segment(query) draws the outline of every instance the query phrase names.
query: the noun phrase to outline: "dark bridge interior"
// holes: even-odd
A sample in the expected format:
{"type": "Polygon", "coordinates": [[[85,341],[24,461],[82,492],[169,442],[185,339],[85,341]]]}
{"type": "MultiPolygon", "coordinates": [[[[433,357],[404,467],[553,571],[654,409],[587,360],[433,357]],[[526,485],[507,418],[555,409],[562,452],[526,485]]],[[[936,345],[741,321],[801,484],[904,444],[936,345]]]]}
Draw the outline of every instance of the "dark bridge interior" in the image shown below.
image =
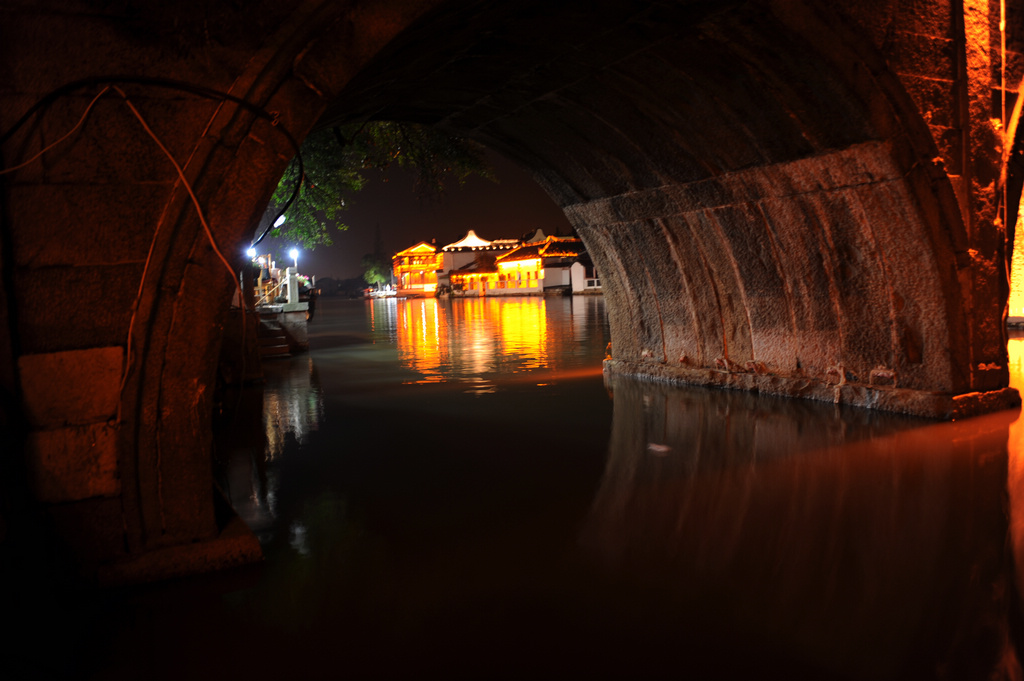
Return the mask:
{"type": "Polygon", "coordinates": [[[234,284],[212,245],[240,254],[294,150],[284,128],[298,141],[317,126],[376,118],[423,122],[475,138],[523,165],[564,209],[601,273],[613,333],[609,372],[855,405],[946,420],[1001,409],[1020,400],[1008,386],[1005,334],[1007,228],[1017,210],[1006,198],[1002,134],[1018,125],[992,106],[1020,83],[1021,2],[1008,2],[1011,21],[1002,31],[997,4],[774,0],[715,2],[484,3],[440,0],[170,3],[151,5],[57,1],[0,4],[0,127],[3,137],[0,195],[0,384],[4,390],[3,425],[12,435],[2,457],[10,472],[7,496],[41,502],[87,573],[111,581],[146,579],[252,559],[259,549],[218,524],[211,499],[210,422],[218,357],[234,284]],[[139,121],[151,122],[167,148],[160,150],[139,121]],[[155,81],[185,83],[194,89],[155,87],[155,81]]]}

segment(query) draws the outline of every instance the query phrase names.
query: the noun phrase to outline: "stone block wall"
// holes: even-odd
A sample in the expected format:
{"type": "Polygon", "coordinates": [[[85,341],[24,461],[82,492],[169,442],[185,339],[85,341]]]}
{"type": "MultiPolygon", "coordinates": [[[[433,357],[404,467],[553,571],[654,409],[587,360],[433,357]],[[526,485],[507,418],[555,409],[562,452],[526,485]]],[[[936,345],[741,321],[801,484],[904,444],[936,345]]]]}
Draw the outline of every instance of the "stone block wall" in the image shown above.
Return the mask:
{"type": "MultiPolygon", "coordinates": [[[[993,124],[993,93],[1003,90],[993,2],[900,0],[731,0],[719,3],[661,3],[638,0],[490,3],[408,0],[116,3],[48,0],[32,3],[0,2],[0,165],[9,169],[55,143],[40,159],[0,178],[0,380],[3,426],[16,432],[31,486],[76,550],[94,563],[153,563],[160,552],[216,542],[224,530],[215,523],[209,453],[211,394],[234,277],[229,262],[250,237],[296,142],[315,126],[377,117],[423,122],[480,140],[528,168],[575,223],[600,272],[613,331],[613,367],[641,375],[950,417],[1010,404],[1003,339],[1006,229],[999,219],[1002,123],[993,124]]],[[[1020,80],[1024,2],[1011,1],[1007,66],[1011,91],[1020,80]]]]}

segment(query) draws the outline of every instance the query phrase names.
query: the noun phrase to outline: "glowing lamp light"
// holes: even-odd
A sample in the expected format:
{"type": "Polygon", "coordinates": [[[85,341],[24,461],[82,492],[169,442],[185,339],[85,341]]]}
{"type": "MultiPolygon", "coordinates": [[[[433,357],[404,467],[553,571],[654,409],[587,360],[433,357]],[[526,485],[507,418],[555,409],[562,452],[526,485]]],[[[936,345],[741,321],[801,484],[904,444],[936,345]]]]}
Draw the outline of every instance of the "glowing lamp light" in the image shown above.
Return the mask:
{"type": "Polygon", "coordinates": [[[256,256],[256,252],[255,248],[251,247],[247,249],[246,254],[253,260],[256,256]]]}
{"type": "Polygon", "coordinates": [[[274,227],[278,227],[282,225],[285,221],[286,219],[284,215],[282,215],[278,217],[274,223],[274,227]]]}
{"type": "Polygon", "coordinates": [[[294,248],[290,250],[289,255],[293,260],[295,268],[297,269],[298,249],[294,248]]]}

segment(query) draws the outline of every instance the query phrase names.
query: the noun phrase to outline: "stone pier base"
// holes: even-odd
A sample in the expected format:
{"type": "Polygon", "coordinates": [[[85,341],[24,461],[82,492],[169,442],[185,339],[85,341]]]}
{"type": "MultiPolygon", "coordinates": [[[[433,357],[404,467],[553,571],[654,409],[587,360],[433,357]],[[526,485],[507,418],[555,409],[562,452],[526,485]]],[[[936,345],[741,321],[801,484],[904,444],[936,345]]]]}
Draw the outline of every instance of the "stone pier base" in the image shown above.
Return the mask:
{"type": "Polygon", "coordinates": [[[839,384],[829,383],[807,377],[791,377],[751,372],[736,372],[704,368],[672,367],[663,364],[606,359],[604,363],[604,374],[628,375],[639,379],[749,391],[778,396],[813,400],[868,408],[938,420],[952,420],[1019,407],[1022,399],[1016,389],[1006,388],[985,392],[976,392],[954,395],[888,386],[846,382],[839,384]]]}

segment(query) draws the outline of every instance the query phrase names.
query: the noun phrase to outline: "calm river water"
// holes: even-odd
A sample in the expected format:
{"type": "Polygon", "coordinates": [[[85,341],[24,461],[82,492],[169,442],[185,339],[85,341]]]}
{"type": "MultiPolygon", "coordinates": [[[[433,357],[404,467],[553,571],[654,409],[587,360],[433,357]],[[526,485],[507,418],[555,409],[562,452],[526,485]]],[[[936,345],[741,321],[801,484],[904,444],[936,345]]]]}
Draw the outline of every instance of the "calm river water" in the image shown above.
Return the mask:
{"type": "MultiPolygon", "coordinates": [[[[89,664],[97,678],[599,678],[1010,679],[1019,624],[1017,556],[1024,551],[1024,440],[1016,411],[942,425],[836,406],[623,380],[606,383],[600,369],[609,335],[601,297],[464,300],[337,301],[325,297],[310,328],[310,354],[265,364],[266,385],[242,399],[248,411],[225,426],[217,454],[223,488],[265,546],[262,566],[128,591],[106,606],[104,643],[90,647],[89,664]]],[[[1011,341],[1015,386],[1022,383],[1020,339],[1011,341]]]]}

